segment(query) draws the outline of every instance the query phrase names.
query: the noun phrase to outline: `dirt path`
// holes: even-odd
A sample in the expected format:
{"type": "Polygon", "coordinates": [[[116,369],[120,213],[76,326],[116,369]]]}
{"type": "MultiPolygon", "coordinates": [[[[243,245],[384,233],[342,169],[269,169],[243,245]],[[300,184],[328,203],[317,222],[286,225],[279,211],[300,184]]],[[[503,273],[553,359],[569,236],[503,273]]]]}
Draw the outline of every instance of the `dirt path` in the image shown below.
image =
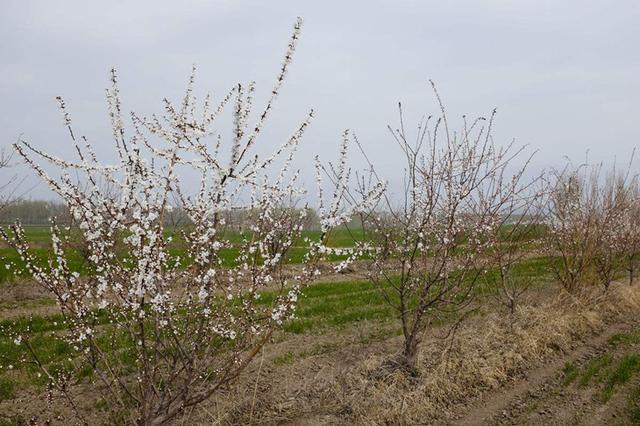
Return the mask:
{"type": "Polygon", "coordinates": [[[630,349],[626,347],[612,348],[609,342],[612,336],[622,333],[627,333],[639,327],[640,321],[630,321],[611,325],[601,333],[565,355],[557,358],[532,371],[498,391],[492,392],[468,405],[461,416],[453,423],[457,425],[515,424],[546,425],[562,425],[573,424],[596,425],[616,423],[621,415],[621,408],[625,405],[627,390],[639,382],[637,378],[627,384],[606,403],[601,403],[596,400],[596,390],[589,386],[568,386],[564,381],[563,368],[569,364],[579,368],[600,355],[615,356],[630,349]]]}

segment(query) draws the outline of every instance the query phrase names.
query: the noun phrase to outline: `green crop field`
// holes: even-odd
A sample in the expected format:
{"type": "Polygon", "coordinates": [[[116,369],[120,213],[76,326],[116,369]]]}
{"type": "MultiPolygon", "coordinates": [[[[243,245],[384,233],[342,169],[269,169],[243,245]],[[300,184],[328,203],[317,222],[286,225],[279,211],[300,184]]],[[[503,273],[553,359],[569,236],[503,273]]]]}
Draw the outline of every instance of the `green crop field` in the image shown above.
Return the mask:
{"type": "MultiPolygon", "coordinates": [[[[397,324],[391,320],[397,319],[397,314],[384,299],[378,289],[367,280],[325,282],[309,285],[304,291],[296,311],[296,318],[286,323],[283,330],[284,335],[305,333],[320,334],[339,332],[359,322],[372,322],[387,325],[379,330],[383,333],[398,333],[397,324]]],[[[20,361],[31,358],[24,345],[15,346],[12,335],[28,333],[31,337],[31,344],[40,359],[54,370],[70,368],[68,356],[73,353],[69,345],[59,340],[55,334],[66,329],[63,316],[57,313],[43,316],[30,314],[0,321],[0,365],[5,366],[0,371],[0,400],[13,398],[15,388],[42,387],[47,383],[34,363],[20,361]]],[[[130,357],[131,339],[124,335],[113,336],[106,316],[98,314],[96,326],[100,326],[103,334],[102,339],[110,341],[109,348],[123,363],[136,361],[130,357]]],[[[515,274],[535,278],[540,286],[548,277],[547,258],[530,258],[515,267],[515,274]]],[[[35,307],[55,304],[52,299],[42,298],[12,303],[11,309],[22,309],[27,312],[35,307]]],[[[488,279],[474,291],[479,298],[497,292],[490,278],[496,271],[488,271],[488,279]]],[[[263,291],[259,300],[259,305],[271,305],[276,295],[273,291],[263,291]]],[[[78,382],[92,374],[90,369],[83,369],[76,373],[78,382]]],[[[291,356],[273,361],[277,363],[291,362],[291,356]]],[[[440,321],[450,321],[456,317],[444,315],[440,321]]],[[[0,283],[0,289],[12,285],[11,283],[0,283]]]]}
{"type": "MultiPolygon", "coordinates": [[[[52,254],[50,247],[51,241],[51,234],[49,226],[24,226],[25,236],[31,247],[31,253],[36,260],[38,265],[45,266],[52,254]]],[[[0,244],[0,282],[16,279],[16,271],[23,271],[17,275],[23,278],[27,277],[23,270],[24,264],[15,250],[5,244],[0,244]],[[10,268],[9,265],[16,266],[10,268]]],[[[222,249],[219,253],[223,268],[235,265],[240,246],[244,240],[250,238],[249,234],[228,231],[219,238],[229,242],[231,247],[222,249]]],[[[172,237],[172,242],[169,246],[169,255],[175,259],[179,257],[181,263],[184,267],[190,263],[190,258],[186,249],[182,232],[186,229],[167,227],[164,233],[166,237],[172,237]]],[[[356,241],[364,241],[364,233],[362,229],[353,230],[344,228],[332,231],[326,244],[331,247],[353,247],[356,241]]],[[[308,246],[307,239],[316,240],[320,238],[320,231],[303,231],[302,236],[289,250],[286,262],[294,264],[302,262],[308,246]]],[[[90,272],[87,267],[80,252],[70,248],[67,252],[67,261],[71,270],[84,275],[90,272]]],[[[328,260],[333,261],[343,260],[347,256],[337,255],[330,255],[328,260]]]]}

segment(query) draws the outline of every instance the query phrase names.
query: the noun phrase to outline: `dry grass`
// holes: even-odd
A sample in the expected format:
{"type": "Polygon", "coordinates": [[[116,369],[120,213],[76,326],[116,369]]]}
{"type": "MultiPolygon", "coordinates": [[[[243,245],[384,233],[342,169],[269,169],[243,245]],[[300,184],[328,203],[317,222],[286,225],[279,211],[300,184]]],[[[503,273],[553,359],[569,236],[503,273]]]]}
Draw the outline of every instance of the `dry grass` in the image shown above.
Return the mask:
{"type": "MultiPolygon", "coordinates": [[[[443,423],[452,422],[478,398],[489,395],[510,380],[521,377],[530,370],[581,345],[583,341],[600,333],[611,325],[636,316],[640,308],[640,286],[615,283],[605,296],[598,287],[580,297],[564,293],[557,296],[557,288],[546,287],[530,294],[531,298],[520,306],[513,318],[496,310],[496,305],[486,304],[478,314],[462,323],[452,338],[444,339],[448,327],[437,328],[425,340],[418,361],[418,376],[412,376],[387,368],[387,361],[400,350],[402,341],[398,335],[395,322],[362,321],[343,329],[296,335],[281,333],[264,351],[241,380],[201,408],[178,420],[177,424],[387,424],[443,423]]],[[[27,412],[45,414],[46,404],[39,395],[25,394],[4,407],[14,415],[25,416],[27,412]]],[[[88,398],[82,406],[100,419],[102,415],[94,400],[88,398]]],[[[70,413],[63,409],[59,414],[68,419],[70,413]]]]}
{"type": "Polygon", "coordinates": [[[372,342],[361,336],[375,334],[376,325],[372,323],[342,335],[314,337],[315,346],[328,347],[327,351],[301,357],[297,355],[302,348],[309,348],[309,340],[304,336],[275,345],[267,355],[258,376],[257,367],[240,383],[199,412],[190,417],[189,422],[198,421],[225,424],[274,424],[279,423],[302,424],[405,424],[445,422],[457,414],[473,399],[493,390],[546,360],[579,346],[581,341],[601,332],[607,325],[636,314],[640,308],[640,287],[615,283],[608,294],[602,296],[600,288],[578,297],[567,294],[552,296],[521,306],[512,319],[501,313],[492,312],[477,316],[462,324],[452,338],[444,339],[435,335],[426,337],[418,364],[418,376],[412,377],[385,367],[385,362],[400,348],[401,340],[394,336],[372,342]],[[286,353],[292,354],[285,365],[276,365],[268,360],[286,353]]]}

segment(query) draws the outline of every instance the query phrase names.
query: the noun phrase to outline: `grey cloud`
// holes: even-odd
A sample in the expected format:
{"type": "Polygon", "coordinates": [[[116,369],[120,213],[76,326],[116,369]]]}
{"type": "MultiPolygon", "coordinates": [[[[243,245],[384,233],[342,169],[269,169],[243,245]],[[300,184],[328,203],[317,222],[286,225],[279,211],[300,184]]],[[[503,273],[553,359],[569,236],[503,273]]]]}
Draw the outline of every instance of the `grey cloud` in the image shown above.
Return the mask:
{"type": "MultiPolygon", "coordinates": [[[[396,121],[396,101],[404,101],[410,122],[437,110],[426,79],[435,79],[452,118],[487,114],[495,107],[499,108],[496,137],[505,143],[514,138],[539,150],[536,167],[558,164],[564,154],[580,159],[588,149],[592,160],[626,158],[637,143],[636,128],[640,90],[640,25],[640,4],[634,1],[453,1],[327,1],[317,2],[287,1],[176,1],[96,2],[4,1],[0,6],[0,97],[0,130],[3,144],[11,143],[21,134],[35,144],[60,154],[70,154],[53,98],[60,93],[67,99],[77,127],[94,141],[105,156],[109,151],[109,132],[103,93],[110,66],[119,68],[126,107],[145,113],[158,111],[160,98],[180,96],[192,64],[198,65],[198,88],[220,94],[237,81],[256,80],[264,98],[276,73],[296,15],[306,18],[302,38],[290,75],[263,142],[273,146],[288,135],[309,108],[314,107],[318,114],[300,153],[303,165],[317,152],[328,158],[334,154],[342,128],[355,129],[372,157],[391,176],[399,176],[400,163],[384,127],[396,121]]],[[[46,191],[39,187],[32,196],[45,196],[46,191]]]]}

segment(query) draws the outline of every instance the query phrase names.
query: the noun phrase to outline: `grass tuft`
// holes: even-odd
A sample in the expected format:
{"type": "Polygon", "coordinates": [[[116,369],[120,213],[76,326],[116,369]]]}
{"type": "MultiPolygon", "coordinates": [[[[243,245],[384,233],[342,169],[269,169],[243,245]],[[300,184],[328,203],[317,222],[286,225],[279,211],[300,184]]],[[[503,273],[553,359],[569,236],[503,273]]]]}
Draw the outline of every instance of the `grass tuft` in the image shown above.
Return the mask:
{"type": "Polygon", "coordinates": [[[580,375],[579,382],[579,386],[587,386],[594,377],[600,377],[602,371],[611,365],[612,361],[611,355],[606,354],[594,358],[587,363],[580,375]]]}
{"type": "Polygon", "coordinates": [[[632,378],[634,374],[640,371],[640,355],[636,354],[627,354],[617,363],[616,367],[611,370],[606,380],[602,393],[602,398],[605,402],[609,400],[613,394],[616,386],[625,384],[632,378]]]}
{"type": "Polygon", "coordinates": [[[579,370],[576,365],[572,362],[567,362],[564,366],[562,370],[563,376],[563,385],[567,386],[573,382],[578,376],[579,370]]]}
{"type": "Polygon", "coordinates": [[[7,377],[0,377],[0,401],[12,399],[15,397],[15,385],[14,381],[7,377]]]}
{"type": "Polygon", "coordinates": [[[635,387],[629,395],[627,400],[627,404],[626,411],[630,424],[636,425],[640,424],[640,385],[635,387]]]}

